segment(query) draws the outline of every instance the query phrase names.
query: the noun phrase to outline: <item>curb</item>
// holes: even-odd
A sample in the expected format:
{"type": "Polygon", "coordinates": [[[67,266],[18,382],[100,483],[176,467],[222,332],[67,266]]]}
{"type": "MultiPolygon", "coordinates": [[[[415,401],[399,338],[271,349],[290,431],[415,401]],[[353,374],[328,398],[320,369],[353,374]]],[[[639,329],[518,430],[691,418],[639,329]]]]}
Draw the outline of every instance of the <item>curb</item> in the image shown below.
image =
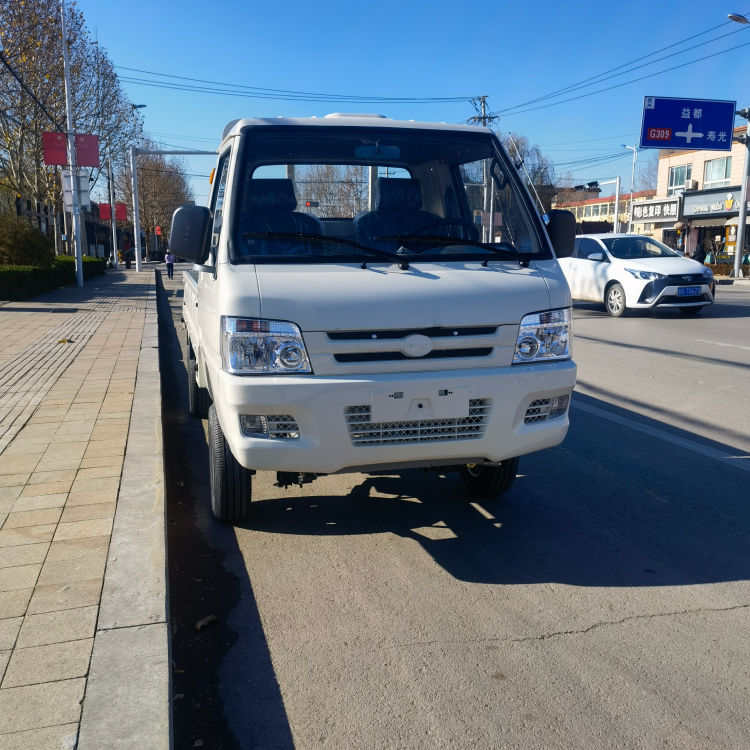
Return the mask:
{"type": "Polygon", "coordinates": [[[167,597],[165,498],[156,294],[155,268],[148,296],[126,449],[87,684],[84,696],[77,750],[107,750],[112,749],[167,750],[171,747],[170,668],[167,597]]]}

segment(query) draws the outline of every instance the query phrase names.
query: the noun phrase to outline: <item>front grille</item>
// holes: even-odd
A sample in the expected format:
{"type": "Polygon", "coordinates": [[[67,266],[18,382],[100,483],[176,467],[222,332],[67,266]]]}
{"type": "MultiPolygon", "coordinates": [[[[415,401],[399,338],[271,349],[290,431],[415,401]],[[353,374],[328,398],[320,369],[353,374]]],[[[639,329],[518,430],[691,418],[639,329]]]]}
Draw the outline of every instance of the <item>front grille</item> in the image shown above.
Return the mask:
{"type": "Polygon", "coordinates": [[[469,404],[469,412],[467,417],[439,419],[386,422],[375,423],[371,421],[371,409],[369,405],[357,405],[345,407],[345,416],[351,440],[354,445],[378,445],[411,444],[477,439],[483,436],[488,422],[491,409],[491,399],[470,399],[469,404]]]}
{"type": "Polygon", "coordinates": [[[299,439],[300,435],[300,429],[295,419],[289,415],[268,415],[267,417],[269,438],[282,439],[299,439]]]}
{"type": "Polygon", "coordinates": [[[457,327],[438,327],[414,329],[392,329],[361,331],[344,331],[328,332],[327,335],[330,340],[345,341],[368,340],[382,340],[401,339],[413,334],[421,334],[431,338],[442,337],[455,337],[468,336],[491,335],[497,331],[497,326],[491,325],[489,326],[457,327]]]}
{"type": "MultiPolygon", "coordinates": [[[[374,362],[385,361],[411,360],[416,359],[395,351],[388,352],[366,352],[344,353],[335,354],[334,358],[337,362],[344,363],[374,362]]],[[[434,350],[426,355],[418,358],[423,360],[468,357],[483,357],[490,356],[494,350],[490,347],[467,349],[450,349],[434,350]]]]}
{"type": "Polygon", "coordinates": [[[696,274],[670,275],[664,279],[666,286],[673,285],[692,285],[702,283],[706,283],[706,279],[702,273],[694,273],[696,274]]]}

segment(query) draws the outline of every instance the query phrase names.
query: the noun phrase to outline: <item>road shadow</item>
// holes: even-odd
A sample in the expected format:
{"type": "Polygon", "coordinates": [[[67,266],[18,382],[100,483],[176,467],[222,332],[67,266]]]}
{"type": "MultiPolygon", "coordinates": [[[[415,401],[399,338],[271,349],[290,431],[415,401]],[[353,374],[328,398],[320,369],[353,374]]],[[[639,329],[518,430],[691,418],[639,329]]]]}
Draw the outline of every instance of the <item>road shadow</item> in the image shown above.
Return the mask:
{"type": "MultiPolygon", "coordinates": [[[[725,319],[750,317],[750,305],[730,301],[728,296],[723,298],[720,291],[713,304],[709,304],[703,307],[700,312],[692,315],[683,314],[679,308],[658,307],[651,309],[629,308],[619,321],[631,319],[655,318],[680,320],[704,318],[708,319],[719,318],[725,319]]],[[[573,304],[574,316],[585,318],[610,318],[602,303],[575,301],[573,304]]],[[[613,319],[613,325],[617,325],[618,319],[613,319]]]]}
{"type": "Polygon", "coordinates": [[[255,599],[233,528],[215,521],[210,510],[208,452],[202,422],[187,415],[187,386],[184,359],[184,335],[180,324],[181,304],[176,290],[181,278],[176,272],[174,281],[167,281],[166,274],[157,274],[160,367],[162,382],[162,411],[164,439],[171,649],[173,667],[172,682],[173,731],[175,748],[201,747],[222,750],[241,748],[293,749],[291,731],[255,599]]]}
{"type": "Polygon", "coordinates": [[[468,497],[456,474],[441,476],[421,471],[366,476],[347,496],[320,495],[253,501],[248,527],[260,532],[310,535],[338,535],[391,533],[414,540],[446,571],[459,580],[492,584],[561,583],[576,586],[677,586],[743,580],[750,578],[750,505],[746,500],[748,472],[677,444],[681,439],[722,454],[737,455],[736,450],[595,399],[576,395],[576,400],[659,431],[669,439],[649,435],[588,412],[573,410],[571,430],[563,445],[521,458],[520,473],[511,489],[501,499],[476,501],[468,497]]]}

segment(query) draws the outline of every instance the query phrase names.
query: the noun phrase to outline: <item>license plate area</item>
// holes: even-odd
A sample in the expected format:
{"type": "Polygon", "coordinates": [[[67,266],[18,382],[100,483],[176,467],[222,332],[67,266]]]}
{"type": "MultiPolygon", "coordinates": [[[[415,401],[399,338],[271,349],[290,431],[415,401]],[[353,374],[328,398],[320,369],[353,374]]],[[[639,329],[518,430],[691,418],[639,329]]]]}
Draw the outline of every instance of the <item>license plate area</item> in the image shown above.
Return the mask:
{"type": "Polygon", "coordinates": [[[421,388],[375,392],[371,392],[371,419],[373,423],[398,421],[460,418],[468,417],[469,412],[469,393],[467,388],[421,388]]]}
{"type": "Polygon", "coordinates": [[[678,287],[678,296],[696,296],[700,295],[701,291],[700,286],[687,286],[685,287],[678,287]]]}

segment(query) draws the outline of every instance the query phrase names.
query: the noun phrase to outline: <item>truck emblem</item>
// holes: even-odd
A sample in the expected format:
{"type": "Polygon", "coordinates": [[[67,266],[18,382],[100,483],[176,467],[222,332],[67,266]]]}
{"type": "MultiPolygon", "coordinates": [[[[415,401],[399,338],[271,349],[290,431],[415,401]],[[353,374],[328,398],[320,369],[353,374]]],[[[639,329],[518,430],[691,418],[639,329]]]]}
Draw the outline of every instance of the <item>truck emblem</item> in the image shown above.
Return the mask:
{"type": "Polygon", "coordinates": [[[429,337],[419,334],[413,334],[406,337],[401,343],[400,349],[405,356],[413,358],[424,357],[432,351],[433,347],[432,341],[429,337]]]}

